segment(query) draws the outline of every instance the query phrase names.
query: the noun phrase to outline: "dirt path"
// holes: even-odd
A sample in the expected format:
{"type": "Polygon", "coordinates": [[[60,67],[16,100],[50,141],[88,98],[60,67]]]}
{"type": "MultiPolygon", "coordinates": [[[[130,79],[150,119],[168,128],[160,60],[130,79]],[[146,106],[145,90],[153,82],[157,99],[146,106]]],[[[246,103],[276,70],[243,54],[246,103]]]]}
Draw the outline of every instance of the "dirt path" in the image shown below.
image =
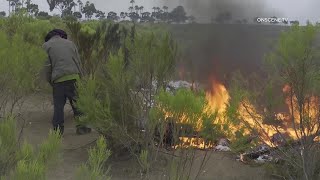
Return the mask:
{"type": "MultiPolygon", "coordinates": [[[[99,134],[94,132],[88,135],[78,136],[75,133],[74,123],[72,117],[71,109],[68,105],[65,111],[66,116],[65,133],[63,141],[63,151],[56,165],[51,168],[47,178],[50,180],[73,180],[75,172],[79,165],[87,161],[87,150],[90,145],[94,143],[99,134]]],[[[23,131],[23,138],[28,142],[36,146],[46,138],[50,128],[51,128],[52,108],[50,100],[51,97],[47,95],[39,95],[27,99],[22,109],[21,117],[19,121],[21,123],[24,118],[26,125],[23,131]]],[[[263,179],[267,180],[264,175],[264,170],[261,168],[248,166],[236,161],[233,156],[225,153],[211,153],[210,158],[199,179],[204,180],[250,180],[263,179]]],[[[124,161],[115,161],[111,164],[112,170],[112,179],[120,180],[131,179],[140,179],[137,175],[137,164],[129,160],[124,161]]],[[[155,175],[152,179],[168,179],[164,172],[157,172],[158,176],[155,175]]],[[[201,156],[202,158],[205,152],[198,152],[195,167],[200,164],[201,156]]],[[[192,174],[194,174],[198,170],[193,167],[192,174]]]]}

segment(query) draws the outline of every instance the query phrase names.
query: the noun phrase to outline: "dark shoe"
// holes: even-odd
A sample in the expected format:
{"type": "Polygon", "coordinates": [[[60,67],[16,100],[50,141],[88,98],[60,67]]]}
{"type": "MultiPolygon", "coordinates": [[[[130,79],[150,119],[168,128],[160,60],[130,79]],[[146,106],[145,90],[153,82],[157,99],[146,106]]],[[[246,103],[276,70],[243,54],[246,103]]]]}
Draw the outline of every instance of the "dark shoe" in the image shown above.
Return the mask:
{"type": "Polygon", "coordinates": [[[63,125],[59,125],[54,127],[54,131],[58,132],[56,131],[58,131],[60,136],[62,136],[64,133],[64,126],[63,125]]]}
{"type": "Polygon", "coordinates": [[[87,134],[91,133],[91,128],[88,128],[84,126],[77,126],[76,129],[76,134],[81,135],[87,134]]]}

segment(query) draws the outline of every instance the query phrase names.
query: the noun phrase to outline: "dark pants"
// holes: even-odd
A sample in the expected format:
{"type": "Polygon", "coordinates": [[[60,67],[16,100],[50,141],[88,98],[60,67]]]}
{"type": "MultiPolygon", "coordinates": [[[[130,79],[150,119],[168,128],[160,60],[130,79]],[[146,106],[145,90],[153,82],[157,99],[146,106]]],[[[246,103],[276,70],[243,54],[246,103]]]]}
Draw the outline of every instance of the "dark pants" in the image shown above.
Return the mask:
{"type": "Polygon", "coordinates": [[[64,124],[64,107],[66,103],[67,98],[68,99],[71,105],[74,115],[75,118],[80,117],[81,113],[75,106],[76,101],[77,97],[76,90],[76,80],[69,80],[71,81],[67,81],[59,83],[54,83],[53,86],[53,92],[54,108],[54,112],[53,121],[52,122],[54,127],[61,126],[65,125],[64,124]]]}

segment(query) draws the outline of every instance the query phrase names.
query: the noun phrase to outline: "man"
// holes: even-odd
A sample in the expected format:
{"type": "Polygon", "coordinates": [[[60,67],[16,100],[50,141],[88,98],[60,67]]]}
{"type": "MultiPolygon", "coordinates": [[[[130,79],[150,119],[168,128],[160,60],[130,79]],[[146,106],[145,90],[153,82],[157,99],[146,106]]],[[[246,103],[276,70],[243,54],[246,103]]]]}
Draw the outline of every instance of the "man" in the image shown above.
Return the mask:
{"type": "MultiPolygon", "coordinates": [[[[75,106],[77,94],[76,93],[76,82],[81,78],[82,72],[80,66],[80,60],[77,48],[74,43],[68,40],[66,32],[62,30],[58,29],[54,29],[47,34],[43,47],[48,55],[48,59],[45,68],[47,81],[52,85],[53,89],[53,93],[54,113],[52,122],[54,130],[59,132],[62,135],[64,132],[64,108],[67,99],[68,99],[72,107],[75,119],[80,117],[81,113],[75,106]]],[[[91,129],[81,125],[77,125],[76,133],[80,135],[90,133],[91,129]]]]}

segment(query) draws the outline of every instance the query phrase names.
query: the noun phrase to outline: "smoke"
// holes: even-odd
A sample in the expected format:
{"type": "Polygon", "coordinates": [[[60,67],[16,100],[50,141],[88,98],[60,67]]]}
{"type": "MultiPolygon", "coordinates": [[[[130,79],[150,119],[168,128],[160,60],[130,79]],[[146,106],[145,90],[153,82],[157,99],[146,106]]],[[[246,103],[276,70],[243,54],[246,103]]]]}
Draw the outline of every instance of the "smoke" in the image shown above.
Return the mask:
{"type": "Polygon", "coordinates": [[[188,14],[196,17],[199,22],[205,22],[209,21],[217,16],[217,14],[225,12],[230,12],[234,20],[235,19],[252,19],[255,17],[265,17],[278,16],[282,15],[278,12],[275,12],[266,2],[266,0],[162,0],[160,5],[165,5],[169,7],[174,7],[180,5],[184,6],[188,14]]]}

